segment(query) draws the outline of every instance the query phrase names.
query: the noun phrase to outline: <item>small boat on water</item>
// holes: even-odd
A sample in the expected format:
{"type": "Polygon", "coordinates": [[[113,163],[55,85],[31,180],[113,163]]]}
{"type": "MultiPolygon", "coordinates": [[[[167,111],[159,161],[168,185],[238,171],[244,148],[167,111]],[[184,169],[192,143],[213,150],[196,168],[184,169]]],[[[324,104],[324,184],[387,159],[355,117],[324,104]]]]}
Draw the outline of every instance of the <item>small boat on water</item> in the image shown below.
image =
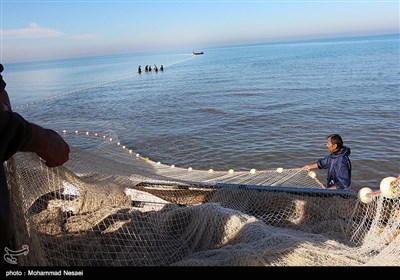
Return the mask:
{"type": "Polygon", "coordinates": [[[194,52],[193,50],[192,54],[195,55],[201,55],[205,53],[203,52],[194,52]]]}

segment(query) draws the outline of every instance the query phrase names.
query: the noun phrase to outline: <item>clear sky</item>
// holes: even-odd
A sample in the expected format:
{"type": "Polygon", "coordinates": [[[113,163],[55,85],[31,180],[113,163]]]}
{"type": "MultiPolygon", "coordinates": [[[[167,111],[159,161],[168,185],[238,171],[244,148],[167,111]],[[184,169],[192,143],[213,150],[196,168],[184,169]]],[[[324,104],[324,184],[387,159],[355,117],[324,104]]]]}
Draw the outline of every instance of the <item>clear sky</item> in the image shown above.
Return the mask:
{"type": "Polygon", "coordinates": [[[378,0],[374,1],[358,0],[344,0],[340,1],[330,0],[294,0],[290,1],[258,0],[237,1],[207,0],[189,1],[191,0],[159,1],[111,0],[105,1],[83,0],[0,0],[1,16],[1,62],[14,62],[107,54],[140,52],[158,50],[201,50],[205,48],[226,45],[285,41],[290,40],[400,33],[399,16],[399,0],[378,0]]]}

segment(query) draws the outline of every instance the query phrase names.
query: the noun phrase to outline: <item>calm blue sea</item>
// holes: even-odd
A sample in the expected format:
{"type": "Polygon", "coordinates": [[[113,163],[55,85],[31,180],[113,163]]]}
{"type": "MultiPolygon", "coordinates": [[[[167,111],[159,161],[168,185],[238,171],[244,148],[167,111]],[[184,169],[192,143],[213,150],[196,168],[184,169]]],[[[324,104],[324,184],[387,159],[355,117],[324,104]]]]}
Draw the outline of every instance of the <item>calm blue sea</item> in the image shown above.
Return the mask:
{"type": "MultiPolygon", "coordinates": [[[[340,133],[346,145],[352,149],[353,188],[367,187],[378,188],[383,177],[400,175],[400,78],[400,42],[398,34],[382,36],[225,47],[173,52],[153,52],[77,58],[62,60],[6,64],[3,74],[14,109],[29,120],[57,130],[86,130],[95,132],[116,134],[122,144],[153,160],[182,167],[192,167],[196,169],[235,170],[290,168],[301,167],[327,155],[326,136],[332,133],[340,133]],[[136,74],[137,66],[164,65],[164,72],[136,74]],[[192,56],[191,51],[204,51],[204,55],[192,56]]],[[[325,183],[326,171],[318,170],[317,177],[325,183]]]]}

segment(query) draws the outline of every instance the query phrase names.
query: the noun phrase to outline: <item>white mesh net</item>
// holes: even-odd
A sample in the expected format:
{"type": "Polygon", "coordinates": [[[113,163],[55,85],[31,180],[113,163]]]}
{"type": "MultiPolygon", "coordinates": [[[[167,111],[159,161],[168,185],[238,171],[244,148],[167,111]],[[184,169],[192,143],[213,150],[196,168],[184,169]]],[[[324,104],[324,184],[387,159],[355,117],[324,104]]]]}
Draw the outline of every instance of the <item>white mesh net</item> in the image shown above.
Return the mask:
{"type": "Polygon", "coordinates": [[[12,198],[12,210],[16,236],[16,247],[29,246],[29,254],[17,257],[19,265],[70,266],[259,266],[347,266],[378,265],[397,266],[400,255],[400,220],[399,177],[391,182],[392,197],[383,196],[376,192],[368,192],[364,195],[370,203],[362,203],[355,192],[325,189],[312,173],[300,169],[233,171],[197,170],[159,163],[143,157],[121,145],[116,138],[89,132],[63,132],[71,148],[70,160],[61,167],[49,168],[33,153],[17,153],[5,165],[12,198]]]}

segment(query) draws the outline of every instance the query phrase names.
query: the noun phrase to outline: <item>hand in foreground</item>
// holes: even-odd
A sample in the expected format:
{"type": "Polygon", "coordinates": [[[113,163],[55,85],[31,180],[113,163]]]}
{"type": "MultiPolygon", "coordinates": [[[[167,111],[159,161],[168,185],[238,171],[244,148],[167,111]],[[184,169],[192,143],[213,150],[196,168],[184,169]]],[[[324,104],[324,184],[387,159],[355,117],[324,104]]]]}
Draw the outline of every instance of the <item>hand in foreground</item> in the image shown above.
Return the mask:
{"type": "Polygon", "coordinates": [[[38,154],[45,162],[48,167],[54,167],[59,166],[63,164],[68,161],[70,149],[68,144],[64,140],[58,133],[50,129],[46,129],[42,127],[32,123],[32,132],[31,139],[22,151],[34,152],[38,154]]]}
{"type": "Polygon", "coordinates": [[[306,165],[301,168],[308,171],[309,171],[313,169],[319,168],[317,167],[319,166],[315,163],[307,165],[306,165]]]}

